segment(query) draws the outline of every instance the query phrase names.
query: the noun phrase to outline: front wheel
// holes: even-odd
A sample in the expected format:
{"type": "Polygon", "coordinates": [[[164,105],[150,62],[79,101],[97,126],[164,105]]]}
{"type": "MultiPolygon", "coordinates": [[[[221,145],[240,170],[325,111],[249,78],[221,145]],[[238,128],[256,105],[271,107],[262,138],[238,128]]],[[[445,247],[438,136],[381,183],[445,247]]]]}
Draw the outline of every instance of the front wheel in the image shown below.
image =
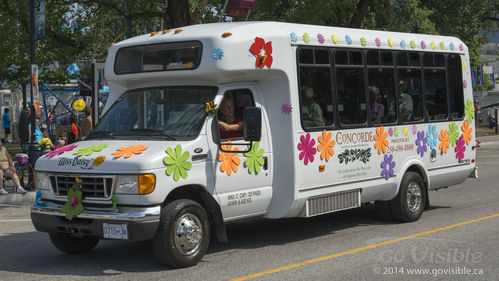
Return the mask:
{"type": "Polygon", "coordinates": [[[56,248],[65,253],[70,254],[82,254],[90,251],[96,246],[99,241],[99,238],[92,236],[79,237],[75,237],[70,234],[64,233],[49,233],[50,239],[56,248]]]}
{"type": "Polygon", "coordinates": [[[403,178],[397,196],[390,201],[390,205],[392,214],[398,221],[405,222],[410,222],[418,220],[421,216],[426,204],[427,198],[427,194],[425,190],[425,186],[423,180],[419,174],[411,171],[407,171],[403,178]]]}
{"type": "Polygon", "coordinates": [[[161,262],[171,267],[180,268],[196,265],[202,258],[206,252],[209,244],[210,234],[208,217],[204,209],[201,205],[194,201],[186,199],[181,199],[172,202],[162,208],[161,212],[160,223],[153,239],[154,250],[156,255],[161,262]]]}

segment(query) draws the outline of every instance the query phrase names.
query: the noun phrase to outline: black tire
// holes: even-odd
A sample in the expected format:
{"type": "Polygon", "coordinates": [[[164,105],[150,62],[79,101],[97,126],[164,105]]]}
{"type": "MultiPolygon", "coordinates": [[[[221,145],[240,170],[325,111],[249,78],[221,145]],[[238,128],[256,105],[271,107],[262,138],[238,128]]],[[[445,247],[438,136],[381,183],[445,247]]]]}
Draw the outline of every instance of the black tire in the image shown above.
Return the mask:
{"type": "Polygon", "coordinates": [[[161,212],[160,223],[153,239],[154,252],[161,262],[171,267],[182,268],[196,265],[202,259],[208,248],[210,239],[210,227],[208,218],[204,209],[201,205],[194,201],[186,199],[181,199],[172,202],[162,208],[161,212]]]}
{"type": "Polygon", "coordinates": [[[419,174],[408,170],[405,174],[402,180],[397,196],[390,201],[390,206],[393,217],[397,220],[403,222],[410,222],[418,220],[421,216],[425,208],[427,199],[427,194],[423,180],[419,174]],[[410,199],[408,203],[408,195],[410,199]]]}
{"type": "Polygon", "coordinates": [[[65,253],[70,254],[81,254],[89,252],[96,246],[99,241],[99,238],[92,236],[87,236],[80,238],[74,237],[70,234],[64,233],[49,233],[50,239],[56,248],[65,253]]]}

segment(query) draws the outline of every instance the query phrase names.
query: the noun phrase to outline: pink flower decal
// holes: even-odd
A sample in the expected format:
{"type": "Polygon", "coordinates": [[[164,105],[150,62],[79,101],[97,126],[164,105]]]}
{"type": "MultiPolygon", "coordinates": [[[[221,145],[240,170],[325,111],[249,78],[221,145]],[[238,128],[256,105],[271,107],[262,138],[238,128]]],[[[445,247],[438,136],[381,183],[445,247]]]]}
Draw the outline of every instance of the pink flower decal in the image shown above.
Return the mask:
{"type": "Polygon", "coordinates": [[[256,66],[262,68],[266,65],[269,69],[271,66],[273,61],[272,52],[273,51],[272,46],[272,42],[270,41],[266,43],[265,43],[264,39],[257,37],[256,36],[255,41],[252,45],[251,44],[250,51],[253,55],[257,56],[256,62],[256,66]]]}
{"type": "Polygon", "coordinates": [[[325,39],[323,35],[319,33],[318,35],[317,33],[317,36],[319,43],[323,44],[325,40],[325,39]]]}
{"type": "Polygon", "coordinates": [[[394,133],[394,132],[392,128],[389,128],[388,131],[390,137],[392,137],[394,133]]]}
{"type": "Polygon", "coordinates": [[[426,45],[424,41],[422,41],[420,42],[421,46],[422,49],[426,49],[426,45]]]}
{"type": "Polygon", "coordinates": [[[456,158],[457,158],[460,163],[464,157],[464,152],[466,149],[465,145],[465,141],[462,136],[460,136],[456,143],[455,151],[456,153],[456,158]]]}
{"type": "Polygon", "coordinates": [[[377,47],[380,47],[381,46],[381,42],[379,38],[375,38],[375,42],[377,47]]]}
{"type": "Polygon", "coordinates": [[[292,111],[292,105],[288,103],[283,103],[285,104],[282,104],[281,108],[281,112],[284,114],[289,115],[292,111]]]}
{"type": "Polygon", "coordinates": [[[467,81],[465,80],[463,80],[463,88],[467,88],[467,81]]]}
{"type": "Polygon", "coordinates": [[[464,47],[462,43],[459,45],[460,52],[461,51],[465,50],[464,49],[464,47]]]}
{"type": "Polygon", "coordinates": [[[76,198],[72,198],[71,201],[72,205],[74,206],[78,205],[78,200],[76,198]]]}
{"type": "Polygon", "coordinates": [[[413,134],[416,134],[417,132],[417,127],[418,126],[414,125],[413,124],[412,129],[413,134]]]}
{"type": "Polygon", "coordinates": [[[66,146],[60,147],[60,148],[50,152],[44,156],[47,158],[50,158],[57,155],[63,154],[65,152],[70,151],[77,147],[76,145],[68,145],[70,146],[66,146]]]}
{"type": "Polygon", "coordinates": [[[300,160],[304,159],[304,164],[306,165],[310,162],[311,164],[314,160],[314,155],[317,152],[315,146],[314,148],[315,143],[315,139],[311,138],[309,133],[307,133],[305,138],[303,135],[300,137],[301,143],[298,144],[298,148],[301,152],[300,151],[299,158],[300,160]]]}

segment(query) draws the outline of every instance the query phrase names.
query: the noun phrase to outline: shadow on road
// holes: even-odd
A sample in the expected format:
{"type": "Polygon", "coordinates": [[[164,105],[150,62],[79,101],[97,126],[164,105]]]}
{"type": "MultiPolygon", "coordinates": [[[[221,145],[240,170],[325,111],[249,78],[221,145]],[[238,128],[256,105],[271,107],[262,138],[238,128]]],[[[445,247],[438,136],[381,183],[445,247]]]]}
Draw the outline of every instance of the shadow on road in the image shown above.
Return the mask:
{"type": "MultiPolygon", "coordinates": [[[[57,250],[49,240],[48,234],[39,232],[27,232],[25,233],[13,233],[0,236],[0,245],[12,245],[7,247],[3,246],[0,258],[1,270],[11,272],[42,275],[71,276],[95,276],[99,277],[118,275],[123,273],[164,271],[171,270],[157,261],[153,251],[152,241],[134,242],[127,242],[102,240],[92,252],[80,255],[67,255],[57,250]]],[[[301,218],[279,219],[275,220],[267,219],[252,219],[227,225],[229,243],[218,243],[212,240],[208,254],[221,253],[241,249],[248,249],[265,247],[271,245],[279,245],[316,238],[334,233],[343,229],[371,225],[389,225],[397,223],[383,218],[372,206],[370,206],[305,219],[301,218]]],[[[434,207],[431,209],[447,208],[443,207],[434,207]]],[[[190,269],[178,269],[179,273],[183,270],[190,269]]]]}

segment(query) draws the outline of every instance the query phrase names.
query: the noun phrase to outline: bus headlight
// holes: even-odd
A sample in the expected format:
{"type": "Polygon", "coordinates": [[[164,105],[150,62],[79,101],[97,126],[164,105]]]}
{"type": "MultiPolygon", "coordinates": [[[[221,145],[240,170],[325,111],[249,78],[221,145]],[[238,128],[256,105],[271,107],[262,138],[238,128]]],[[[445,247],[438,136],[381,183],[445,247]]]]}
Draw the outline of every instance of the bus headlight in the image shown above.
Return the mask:
{"type": "Polygon", "coordinates": [[[45,190],[49,190],[51,186],[50,181],[48,174],[49,173],[41,172],[36,172],[36,188],[38,189],[45,190]]]}
{"type": "Polygon", "coordinates": [[[122,175],[118,176],[117,187],[114,194],[138,194],[143,195],[150,194],[154,190],[155,186],[155,174],[143,174],[141,175],[122,175]]]}

